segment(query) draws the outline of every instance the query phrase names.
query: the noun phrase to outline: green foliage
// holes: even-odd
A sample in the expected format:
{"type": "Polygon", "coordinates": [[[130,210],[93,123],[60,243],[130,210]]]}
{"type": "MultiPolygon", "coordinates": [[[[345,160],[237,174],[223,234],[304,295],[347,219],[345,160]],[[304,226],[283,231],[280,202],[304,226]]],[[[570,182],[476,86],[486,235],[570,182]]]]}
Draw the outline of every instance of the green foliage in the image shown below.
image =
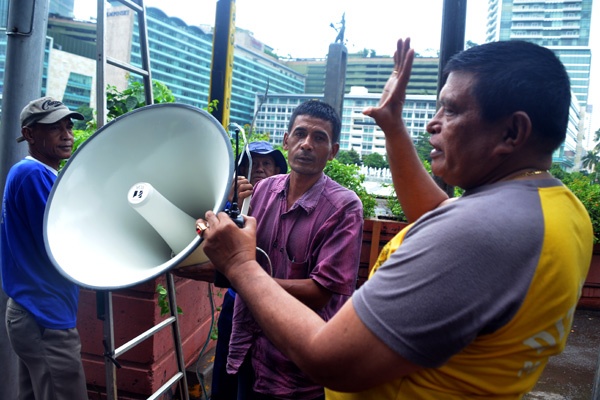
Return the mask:
{"type": "Polygon", "coordinates": [[[209,102],[207,106],[206,109],[211,115],[215,110],[219,109],[218,108],[219,101],[218,99],[214,99],[210,101],[209,102]]]}
{"type": "MultiPolygon", "coordinates": [[[[556,178],[562,181],[584,205],[591,219],[594,232],[594,243],[600,243],[600,186],[596,181],[596,174],[591,174],[587,175],[580,172],[574,172],[570,173],[565,171],[557,164],[553,164],[550,173],[556,178]]],[[[396,196],[389,196],[387,206],[391,210],[392,214],[400,220],[406,221],[406,218],[396,196]]],[[[455,197],[460,197],[465,191],[460,188],[454,186],[454,193],[455,197]]],[[[431,173],[431,168],[428,162],[423,163],[428,172],[431,173]]]]}
{"type": "MultiPolygon", "coordinates": [[[[161,311],[161,317],[170,313],[170,306],[168,300],[168,293],[166,288],[162,284],[157,284],[156,291],[158,295],[158,304],[161,311]]],[[[177,309],[177,313],[181,315],[183,313],[180,307],[178,305],[177,309]]]]}
{"type": "MultiPolygon", "coordinates": [[[[136,81],[130,81],[128,88],[120,92],[115,86],[107,85],[106,95],[107,97],[107,111],[108,119],[111,120],[135,109],[146,106],[144,86],[142,82],[136,81]]],[[[170,89],[165,84],[158,81],[153,81],[152,91],[155,104],[164,103],[171,103],[176,101],[170,89]]]]}
{"type": "MultiPolygon", "coordinates": [[[[243,127],[244,133],[246,137],[246,141],[245,143],[241,134],[239,140],[240,149],[242,149],[245,144],[260,141],[269,141],[270,137],[268,133],[261,133],[257,132],[254,128],[252,128],[250,124],[245,124],[243,127]]],[[[231,135],[231,141],[233,150],[235,151],[235,135],[231,135]]]]}
{"type": "Polygon", "coordinates": [[[94,110],[90,107],[86,105],[81,105],[83,106],[78,107],[76,111],[80,113],[84,116],[84,120],[74,120],[74,125],[73,129],[76,130],[85,130],[87,127],[88,123],[94,119],[94,110]]]}
{"type": "Polygon", "coordinates": [[[582,158],[582,167],[590,169],[594,171],[598,168],[597,167],[600,162],[600,156],[596,150],[589,150],[582,158]]]}
{"type": "Polygon", "coordinates": [[[600,185],[592,183],[589,178],[580,173],[572,173],[562,181],[575,195],[584,205],[591,219],[594,233],[594,243],[600,243],[600,185]]]}
{"type": "Polygon", "coordinates": [[[429,135],[427,132],[423,132],[413,139],[413,140],[419,159],[423,162],[425,161],[429,163],[431,162],[431,158],[430,154],[432,149],[432,147],[429,142],[429,135]]]}
{"type": "Polygon", "coordinates": [[[337,160],[343,164],[348,165],[361,165],[361,158],[359,154],[353,149],[352,149],[348,151],[344,150],[339,151],[336,157],[337,160]]]}
{"type": "Polygon", "coordinates": [[[362,159],[364,165],[368,167],[381,169],[382,168],[389,168],[389,164],[388,163],[382,155],[378,153],[370,153],[372,154],[365,155],[362,159]]]}
{"type": "MultiPolygon", "coordinates": [[[[393,195],[387,198],[387,206],[390,210],[393,216],[397,217],[398,220],[408,222],[396,195],[393,195]]],[[[427,172],[431,174],[431,166],[429,162],[425,160],[421,160],[427,172]]],[[[392,184],[388,185],[393,188],[392,184]]],[[[462,191],[459,193],[462,194],[462,191]]]]}
{"type": "Polygon", "coordinates": [[[363,208],[363,218],[372,217],[375,213],[375,209],[376,201],[374,197],[368,193],[362,184],[364,182],[365,176],[358,173],[359,167],[355,165],[347,165],[343,164],[336,159],[334,159],[327,163],[324,171],[326,175],[341,185],[355,192],[362,202],[363,208]]]}

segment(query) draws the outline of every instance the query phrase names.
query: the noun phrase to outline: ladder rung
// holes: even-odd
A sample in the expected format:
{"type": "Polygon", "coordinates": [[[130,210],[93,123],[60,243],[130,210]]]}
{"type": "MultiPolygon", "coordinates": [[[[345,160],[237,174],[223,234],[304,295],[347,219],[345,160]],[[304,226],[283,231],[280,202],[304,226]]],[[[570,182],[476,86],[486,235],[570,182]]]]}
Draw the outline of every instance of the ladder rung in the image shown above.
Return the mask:
{"type": "Polygon", "coordinates": [[[128,63],[125,63],[114,58],[106,56],[106,61],[107,63],[112,65],[129,71],[130,72],[136,73],[145,77],[149,75],[148,71],[134,66],[128,63]]]}
{"type": "Polygon", "coordinates": [[[154,393],[149,397],[148,396],[147,400],[152,400],[156,399],[165,392],[175,383],[184,377],[182,372],[178,372],[178,373],[174,375],[171,379],[164,384],[154,393]]]}
{"type": "Polygon", "coordinates": [[[143,11],[142,7],[138,4],[132,1],[128,0],[117,0],[121,3],[129,7],[129,8],[138,12],[142,12],[143,11]]]}
{"type": "Polygon", "coordinates": [[[150,337],[164,328],[170,325],[175,322],[176,318],[174,317],[170,317],[134,338],[118,348],[114,352],[114,358],[118,357],[136,345],[140,343],[150,337]]]}

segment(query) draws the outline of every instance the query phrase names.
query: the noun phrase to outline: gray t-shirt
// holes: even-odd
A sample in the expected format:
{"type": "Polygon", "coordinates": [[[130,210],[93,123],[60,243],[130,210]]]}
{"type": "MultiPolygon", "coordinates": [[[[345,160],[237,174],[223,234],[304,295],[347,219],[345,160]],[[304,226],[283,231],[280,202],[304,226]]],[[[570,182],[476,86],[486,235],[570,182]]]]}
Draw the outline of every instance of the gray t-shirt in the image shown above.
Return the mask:
{"type": "Polygon", "coordinates": [[[525,296],[537,266],[544,238],[544,218],[537,187],[561,185],[560,181],[553,179],[496,183],[467,192],[462,198],[425,214],[410,228],[402,244],[364,285],[354,295],[353,304],[359,317],[373,333],[403,357],[423,367],[439,367],[479,335],[494,332],[508,322],[518,310],[525,296]]]}

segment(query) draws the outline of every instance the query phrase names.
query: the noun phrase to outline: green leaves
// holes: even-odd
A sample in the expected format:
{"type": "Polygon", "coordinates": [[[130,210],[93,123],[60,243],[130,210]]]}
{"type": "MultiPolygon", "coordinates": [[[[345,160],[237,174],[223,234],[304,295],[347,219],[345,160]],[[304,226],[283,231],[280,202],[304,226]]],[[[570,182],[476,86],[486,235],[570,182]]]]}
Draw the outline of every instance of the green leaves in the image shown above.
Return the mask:
{"type": "MultiPolygon", "coordinates": [[[[166,288],[162,284],[157,284],[156,291],[158,295],[158,303],[162,317],[163,316],[171,313],[170,305],[168,299],[168,293],[166,288]]],[[[184,314],[182,310],[178,305],[177,309],[177,313],[181,315],[184,314]]]]}
{"type": "Polygon", "coordinates": [[[376,201],[374,197],[368,193],[366,189],[362,185],[365,179],[364,175],[359,175],[359,167],[356,165],[346,165],[342,163],[337,159],[333,159],[327,163],[324,173],[339,184],[355,192],[362,202],[363,208],[363,218],[372,217],[375,213],[375,209],[376,201]]]}

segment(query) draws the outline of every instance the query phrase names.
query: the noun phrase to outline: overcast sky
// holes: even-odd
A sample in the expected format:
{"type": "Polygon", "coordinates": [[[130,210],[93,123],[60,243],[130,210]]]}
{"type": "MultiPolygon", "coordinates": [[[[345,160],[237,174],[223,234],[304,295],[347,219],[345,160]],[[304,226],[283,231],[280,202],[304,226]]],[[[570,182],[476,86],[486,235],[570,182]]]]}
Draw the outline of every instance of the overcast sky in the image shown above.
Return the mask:
{"type": "MultiPolygon", "coordinates": [[[[236,26],[253,32],[255,38],[272,47],[278,55],[300,58],[322,58],[326,56],[329,44],[335,41],[337,33],[330,23],[338,27],[345,12],[345,43],[350,53],[365,49],[374,49],[378,55],[391,55],[395,49],[396,39],[409,36],[416,51],[424,55],[430,54],[435,55],[440,43],[443,0],[312,0],[293,1],[287,0],[236,0],[236,26]]],[[[145,0],[145,6],[158,8],[170,16],[179,18],[190,25],[206,24],[214,25],[217,0],[145,0]]],[[[590,45],[592,49],[592,71],[589,104],[595,104],[593,131],[600,128],[600,0],[596,0],[593,6],[590,45]]],[[[467,0],[467,21],[465,38],[479,44],[484,42],[487,11],[487,0],[467,0]]],[[[75,16],[84,19],[96,16],[96,0],[75,0],[75,16]]]]}

